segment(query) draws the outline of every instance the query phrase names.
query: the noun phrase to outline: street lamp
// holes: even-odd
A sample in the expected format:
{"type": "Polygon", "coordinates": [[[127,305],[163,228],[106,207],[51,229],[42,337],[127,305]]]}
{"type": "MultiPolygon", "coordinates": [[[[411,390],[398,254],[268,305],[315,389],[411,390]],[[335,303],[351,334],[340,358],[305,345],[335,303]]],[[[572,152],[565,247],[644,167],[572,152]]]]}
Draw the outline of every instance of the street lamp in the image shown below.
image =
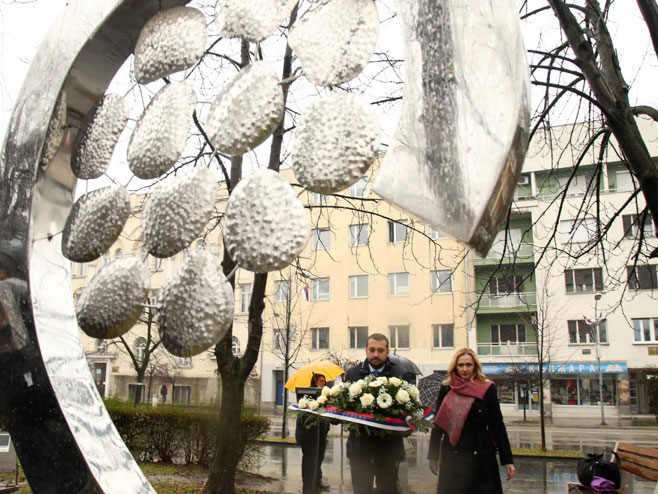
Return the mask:
{"type": "Polygon", "coordinates": [[[601,314],[597,316],[598,310],[598,302],[602,297],[601,293],[596,293],[594,297],[595,299],[595,312],[593,320],[586,317],[584,318],[586,323],[590,325],[594,331],[596,339],[596,355],[598,366],[599,394],[601,417],[601,425],[607,425],[605,421],[603,394],[603,380],[601,366],[601,353],[599,325],[606,320],[601,314]]]}

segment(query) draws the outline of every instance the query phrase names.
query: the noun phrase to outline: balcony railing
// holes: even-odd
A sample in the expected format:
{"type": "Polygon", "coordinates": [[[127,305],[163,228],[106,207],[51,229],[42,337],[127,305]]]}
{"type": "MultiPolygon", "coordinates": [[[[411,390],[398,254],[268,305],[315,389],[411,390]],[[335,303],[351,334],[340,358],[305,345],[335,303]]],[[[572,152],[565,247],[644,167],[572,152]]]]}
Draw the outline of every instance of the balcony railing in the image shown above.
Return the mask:
{"type": "Polygon", "coordinates": [[[498,260],[502,258],[532,259],[534,255],[534,245],[527,243],[523,243],[517,247],[508,244],[504,249],[504,254],[503,251],[503,247],[494,246],[488,253],[486,257],[476,256],[476,259],[498,260]]]}
{"type": "Polygon", "coordinates": [[[537,347],[535,342],[506,342],[504,343],[478,343],[477,346],[478,356],[512,356],[537,355],[537,347]]]}
{"type": "Polygon", "coordinates": [[[480,299],[478,308],[511,308],[536,306],[537,302],[537,294],[534,292],[526,292],[522,293],[514,293],[506,295],[501,295],[483,294],[480,299]]]}

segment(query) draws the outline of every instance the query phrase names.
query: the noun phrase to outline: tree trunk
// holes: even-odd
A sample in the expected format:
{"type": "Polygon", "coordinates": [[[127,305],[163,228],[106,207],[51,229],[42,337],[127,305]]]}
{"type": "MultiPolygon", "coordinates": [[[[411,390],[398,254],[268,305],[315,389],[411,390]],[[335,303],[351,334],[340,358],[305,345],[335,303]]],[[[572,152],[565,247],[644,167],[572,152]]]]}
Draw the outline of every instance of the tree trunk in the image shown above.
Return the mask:
{"type": "Polygon", "coordinates": [[[208,479],[203,492],[210,494],[235,494],[235,475],[238,463],[243,453],[243,433],[241,425],[241,416],[245,384],[240,375],[238,367],[233,373],[222,372],[222,397],[220,409],[220,419],[217,431],[217,437],[214,454],[212,460],[208,479]]]}
{"type": "Polygon", "coordinates": [[[543,366],[543,362],[540,361],[539,370],[539,388],[540,398],[539,402],[540,408],[540,424],[541,446],[542,451],[545,452],[546,450],[545,422],[544,411],[544,389],[543,366]]]}

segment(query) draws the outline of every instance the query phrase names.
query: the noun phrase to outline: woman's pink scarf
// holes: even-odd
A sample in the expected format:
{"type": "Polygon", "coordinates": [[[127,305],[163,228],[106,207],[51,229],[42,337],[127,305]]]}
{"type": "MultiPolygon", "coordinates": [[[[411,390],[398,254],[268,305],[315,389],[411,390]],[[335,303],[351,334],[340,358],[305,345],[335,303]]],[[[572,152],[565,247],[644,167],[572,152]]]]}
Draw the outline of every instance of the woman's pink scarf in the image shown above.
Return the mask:
{"type": "Polygon", "coordinates": [[[449,441],[453,447],[457,444],[461,435],[463,427],[472,405],[476,398],[483,399],[486,393],[493,383],[491,380],[486,382],[465,380],[456,373],[453,372],[451,388],[445,397],[433,423],[444,430],[448,435],[449,441]]]}

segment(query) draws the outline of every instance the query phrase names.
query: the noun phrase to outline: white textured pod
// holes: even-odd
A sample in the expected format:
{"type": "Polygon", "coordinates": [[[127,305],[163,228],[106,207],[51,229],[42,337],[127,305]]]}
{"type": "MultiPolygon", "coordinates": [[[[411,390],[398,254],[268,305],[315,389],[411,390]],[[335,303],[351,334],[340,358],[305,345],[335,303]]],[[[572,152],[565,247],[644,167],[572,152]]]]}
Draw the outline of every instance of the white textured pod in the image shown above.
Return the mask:
{"type": "Polygon", "coordinates": [[[219,34],[227,38],[241,37],[251,41],[260,41],[270,36],[290,13],[297,0],[252,0],[244,2],[238,2],[234,0],[217,0],[215,12],[215,21],[219,34]]]}
{"type": "Polygon", "coordinates": [[[130,214],[130,201],[127,189],[121,185],[114,185],[87,193],[78,199],[72,208],[65,224],[62,235],[62,253],[68,259],[75,262],[87,262],[95,260],[113,244],[120,234],[130,214]]]}
{"type": "Polygon", "coordinates": [[[307,244],[310,232],[310,227],[304,208],[290,185],[280,174],[271,170],[265,169],[256,172],[240,181],[233,191],[228,202],[224,219],[224,241],[231,258],[242,268],[255,272],[267,272],[282,269],[292,263],[307,244]]]}
{"type": "Polygon", "coordinates": [[[159,320],[159,332],[164,347],[174,355],[185,357],[196,355],[206,350],[219,341],[233,321],[234,308],[235,302],[232,288],[223,273],[219,260],[207,251],[194,251],[173,278],[162,287],[159,320]]]}
{"type": "Polygon", "coordinates": [[[354,183],[362,177],[376,158],[379,144],[380,128],[376,112],[361,97],[348,93],[334,93],[312,103],[302,117],[296,129],[292,151],[292,162],[296,177],[305,188],[320,193],[333,193],[344,189],[354,183]]]}
{"type": "Polygon", "coordinates": [[[150,273],[145,265],[133,257],[121,257],[101,269],[92,279],[82,293],[76,305],[76,311],[79,326],[86,334],[94,338],[105,339],[115,338],[127,332],[136,322],[142,311],[142,304],[146,301],[150,284],[150,273]]]}
{"type": "Polygon", "coordinates": [[[108,94],[99,100],[86,115],[83,121],[82,126],[75,139],[71,159],[71,168],[76,177],[83,179],[92,179],[100,177],[108,168],[115,147],[120,135],[124,128],[129,116],[129,110],[128,103],[118,94],[108,94]]]}
{"type": "Polygon", "coordinates": [[[61,144],[64,134],[66,124],[67,106],[67,99],[65,91],[61,91],[54,107],[48,126],[44,143],[40,162],[42,167],[46,167],[55,156],[61,144]]]}
{"type": "Polygon", "coordinates": [[[148,198],[143,210],[141,226],[145,245],[151,255],[162,258],[174,255],[185,248],[200,234],[210,218],[216,202],[217,186],[214,176],[207,168],[197,167],[192,170],[159,185],[148,198]]]}
{"type": "Polygon", "coordinates": [[[325,86],[334,86],[348,81],[358,75],[368,62],[375,48],[379,32],[379,17],[375,3],[371,0],[334,0],[327,2],[315,2],[304,15],[292,27],[289,38],[289,44],[300,59],[305,76],[314,84],[325,86]]]}
{"type": "Polygon", "coordinates": [[[140,84],[146,84],[160,78],[191,67],[200,59],[204,52],[207,38],[205,16],[201,11],[190,7],[175,7],[159,13],[149,20],[140,33],[135,49],[134,64],[135,77],[140,84]]]}
{"type": "Polygon", "coordinates": [[[153,99],[146,108],[133,133],[128,148],[127,158],[130,169],[140,179],[153,179],[158,177],[169,169],[180,156],[186,144],[187,136],[193,113],[197,100],[193,89],[185,83],[179,82],[172,82],[164,87],[153,99]]]}
{"type": "Polygon", "coordinates": [[[284,108],[283,94],[278,77],[273,67],[265,62],[259,61],[249,65],[228,82],[211,106],[206,127],[210,139],[219,151],[232,155],[239,155],[255,147],[266,139],[276,128],[283,116],[284,108]]]}

